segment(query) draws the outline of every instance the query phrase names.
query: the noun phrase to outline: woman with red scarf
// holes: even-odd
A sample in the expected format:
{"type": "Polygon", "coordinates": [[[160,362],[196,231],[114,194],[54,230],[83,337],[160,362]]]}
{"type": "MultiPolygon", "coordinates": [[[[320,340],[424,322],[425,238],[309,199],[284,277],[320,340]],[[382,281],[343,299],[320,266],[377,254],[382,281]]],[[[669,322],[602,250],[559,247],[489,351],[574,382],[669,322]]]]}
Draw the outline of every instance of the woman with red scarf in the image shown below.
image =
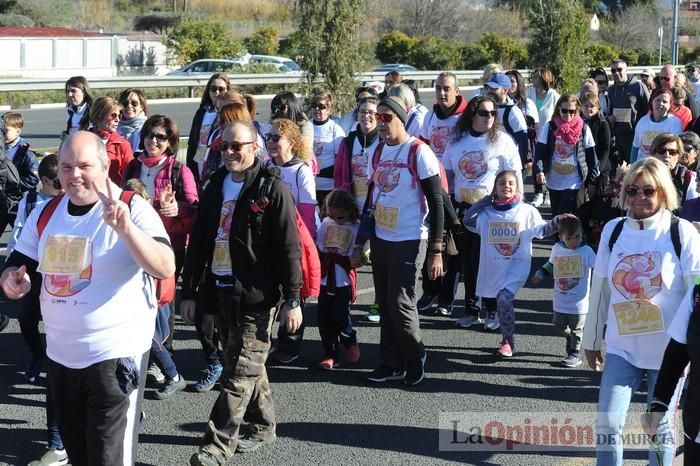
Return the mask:
{"type": "Polygon", "coordinates": [[[583,200],[582,189],[596,182],[598,174],[598,164],[595,152],[595,141],[590,130],[579,114],[580,102],[574,94],[565,94],[557,101],[554,114],[550,122],[542,126],[537,141],[535,159],[535,174],[538,183],[546,184],[549,190],[553,217],[566,212],[576,213],[579,202],[583,200]]]}
{"type": "Polygon", "coordinates": [[[121,105],[111,97],[104,96],[96,99],[90,109],[90,121],[92,125],[90,131],[98,135],[105,144],[110,164],[109,167],[109,179],[117,185],[121,184],[125,168],[133,158],[133,153],[129,142],[122,136],[117,131],[118,126],[122,109],[121,105]]]}

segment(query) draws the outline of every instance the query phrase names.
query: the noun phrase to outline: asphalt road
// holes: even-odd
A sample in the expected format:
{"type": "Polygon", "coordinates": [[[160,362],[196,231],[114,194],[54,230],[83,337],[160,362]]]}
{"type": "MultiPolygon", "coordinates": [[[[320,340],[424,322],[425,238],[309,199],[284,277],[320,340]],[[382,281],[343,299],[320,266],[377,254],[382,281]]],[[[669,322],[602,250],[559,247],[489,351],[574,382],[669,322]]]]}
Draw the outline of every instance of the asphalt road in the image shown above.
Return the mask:
{"type": "MultiPolygon", "coordinates": [[[[495,355],[500,336],[479,328],[461,329],[454,327],[454,318],[427,316],[421,319],[422,334],[428,352],[426,381],[411,389],[399,384],[370,385],[363,379],[379,362],[379,326],[362,320],[373,298],[370,268],[365,267],[359,271],[359,300],[352,310],[362,354],[356,366],[342,366],[328,373],[314,368],[322,353],[313,303],[305,312],[308,323],[301,359],[289,366],[269,366],[278,426],[278,440],[273,445],[246,455],[237,454],[230,463],[296,465],[321,464],[406,464],[414,465],[459,464],[516,466],[525,465],[588,465],[594,463],[592,450],[575,450],[520,452],[492,451],[447,451],[439,445],[441,413],[460,412],[496,420],[507,420],[515,416],[564,413],[574,416],[595,412],[599,377],[584,366],[570,370],[557,364],[564,352],[564,338],[556,336],[551,325],[550,283],[524,288],[517,296],[516,355],[507,361],[495,355]]],[[[22,375],[29,358],[15,318],[0,337],[0,464],[21,465],[39,457],[45,449],[44,377],[37,386],[26,383],[22,375]]],[[[139,465],[184,465],[196,449],[218,391],[202,394],[186,391],[164,401],[154,400],[153,389],[147,389],[145,406],[146,420],[140,435],[139,465]]],[[[205,363],[194,329],[177,321],[175,359],[180,371],[190,383],[197,379],[205,363]]],[[[534,266],[540,266],[549,253],[550,242],[536,243],[534,266]]],[[[646,451],[627,452],[625,465],[646,465],[646,451]]],[[[0,311],[16,318],[18,305],[2,301],[0,311]]],[[[629,419],[643,410],[643,397],[637,395],[629,419]]],[[[442,435],[452,436],[448,429],[442,435]]]]}

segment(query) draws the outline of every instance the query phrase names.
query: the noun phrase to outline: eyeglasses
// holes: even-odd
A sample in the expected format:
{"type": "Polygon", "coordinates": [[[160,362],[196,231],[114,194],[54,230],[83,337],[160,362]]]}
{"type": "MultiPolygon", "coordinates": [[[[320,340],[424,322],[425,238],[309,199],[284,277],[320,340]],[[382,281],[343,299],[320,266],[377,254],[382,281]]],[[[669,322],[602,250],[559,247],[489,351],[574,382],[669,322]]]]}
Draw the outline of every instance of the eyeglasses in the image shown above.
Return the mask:
{"type": "Polygon", "coordinates": [[[315,110],[325,110],[329,107],[327,105],[319,103],[312,103],[311,108],[315,110]]]}
{"type": "Polygon", "coordinates": [[[388,123],[392,121],[394,117],[394,115],[390,113],[386,113],[382,114],[376,113],[375,118],[379,121],[383,123],[388,123]]]}
{"type": "Polygon", "coordinates": [[[235,141],[231,142],[221,141],[218,146],[219,151],[223,153],[230,149],[234,152],[238,152],[246,145],[252,144],[257,141],[239,142],[235,141]]]}
{"type": "Polygon", "coordinates": [[[269,142],[269,141],[277,143],[282,137],[282,135],[276,134],[272,134],[270,133],[266,135],[265,139],[269,142]]]}
{"type": "Polygon", "coordinates": [[[664,155],[667,153],[672,156],[678,156],[680,151],[676,149],[672,149],[664,148],[660,148],[656,149],[655,154],[660,155],[664,155]]]}
{"type": "Polygon", "coordinates": [[[165,142],[169,139],[168,138],[167,134],[158,133],[150,132],[150,131],[144,133],[144,138],[147,139],[154,139],[159,142],[165,142]]]}
{"type": "Polygon", "coordinates": [[[481,109],[476,111],[477,115],[478,115],[482,117],[489,117],[489,116],[494,118],[498,115],[498,111],[496,110],[490,110],[492,111],[486,110],[481,109]]]}
{"type": "MultiPolygon", "coordinates": [[[[692,146],[684,146],[684,151],[687,153],[695,150],[696,149],[692,146]]],[[[700,180],[700,177],[699,178],[700,180]]]]}
{"type": "Polygon", "coordinates": [[[560,111],[560,113],[564,114],[575,115],[578,111],[579,110],[573,109],[567,109],[561,108],[560,111]]]}
{"type": "Polygon", "coordinates": [[[128,106],[137,107],[141,105],[139,100],[126,100],[128,101],[123,101],[122,104],[125,108],[126,107],[128,106]]]}
{"type": "Polygon", "coordinates": [[[650,197],[656,193],[659,189],[651,187],[639,188],[635,186],[628,186],[625,190],[626,194],[631,197],[636,197],[640,192],[644,194],[645,197],[650,197]]]}
{"type": "Polygon", "coordinates": [[[119,119],[119,114],[118,112],[114,112],[106,116],[106,119],[110,121],[114,121],[115,119],[119,119]]]}
{"type": "Polygon", "coordinates": [[[375,117],[377,113],[376,111],[368,111],[362,110],[358,112],[361,116],[375,117]]]}
{"type": "Polygon", "coordinates": [[[210,86],[209,87],[209,91],[213,93],[223,93],[227,91],[227,88],[225,87],[212,85],[210,86]]]}
{"type": "Polygon", "coordinates": [[[611,68],[611,72],[614,73],[622,73],[624,70],[623,66],[618,68],[611,68]]]}

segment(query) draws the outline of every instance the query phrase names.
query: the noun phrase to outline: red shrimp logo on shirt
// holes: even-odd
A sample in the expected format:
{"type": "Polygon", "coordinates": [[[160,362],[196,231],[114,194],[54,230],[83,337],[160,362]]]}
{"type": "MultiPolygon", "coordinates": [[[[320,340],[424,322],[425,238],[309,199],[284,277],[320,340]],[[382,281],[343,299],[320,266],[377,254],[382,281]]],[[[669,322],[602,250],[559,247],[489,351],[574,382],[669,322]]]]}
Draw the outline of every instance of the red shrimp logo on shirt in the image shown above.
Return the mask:
{"type": "Polygon", "coordinates": [[[470,180],[475,180],[481,178],[487,171],[488,166],[482,151],[465,152],[460,159],[458,166],[464,177],[470,180]]]}
{"type": "Polygon", "coordinates": [[[557,284],[558,288],[562,291],[568,291],[578,286],[580,279],[578,278],[557,278],[557,284]]]}
{"type": "Polygon", "coordinates": [[[44,289],[51,295],[59,297],[68,297],[76,294],[91,284],[92,266],[90,265],[79,274],[46,274],[43,279],[44,289]]]}
{"type": "Polygon", "coordinates": [[[393,163],[387,160],[379,163],[373,176],[373,180],[376,186],[380,188],[382,192],[387,193],[393,191],[398,185],[401,171],[399,167],[392,167],[393,163]]]}
{"type": "Polygon", "coordinates": [[[221,208],[221,212],[220,216],[219,225],[217,232],[217,240],[227,240],[229,237],[233,213],[235,208],[236,202],[235,200],[231,200],[223,203],[221,208]]]}
{"type": "Polygon", "coordinates": [[[661,252],[648,252],[641,254],[632,254],[621,259],[615,267],[612,277],[613,283],[616,289],[627,299],[641,299],[650,300],[661,291],[663,283],[661,273],[661,252]]]}
{"type": "Polygon", "coordinates": [[[367,171],[368,157],[367,153],[362,153],[358,154],[354,154],[352,157],[352,168],[353,178],[363,178],[367,176],[367,171]]]}
{"type": "Polygon", "coordinates": [[[430,146],[434,152],[437,156],[441,156],[444,152],[451,132],[451,128],[447,126],[438,126],[432,128],[430,136],[430,146]]]}

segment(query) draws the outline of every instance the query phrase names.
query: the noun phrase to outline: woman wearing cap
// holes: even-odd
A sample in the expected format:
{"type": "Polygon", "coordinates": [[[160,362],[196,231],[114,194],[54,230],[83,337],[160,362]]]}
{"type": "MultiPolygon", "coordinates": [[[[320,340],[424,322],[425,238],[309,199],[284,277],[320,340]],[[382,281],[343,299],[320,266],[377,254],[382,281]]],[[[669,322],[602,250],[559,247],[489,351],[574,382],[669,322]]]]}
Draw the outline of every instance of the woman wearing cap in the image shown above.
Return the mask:
{"type": "Polygon", "coordinates": [[[549,123],[542,128],[537,141],[534,173],[538,182],[547,186],[550,194],[552,216],[568,212],[573,213],[577,212],[579,191],[596,182],[598,175],[598,166],[595,151],[595,141],[590,130],[579,114],[580,102],[574,94],[565,94],[556,103],[556,112],[549,123]]]}
{"type": "Polygon", "coordinates": [[[408,116],[401,100],[392,96],[381,101],[377,108],[378,130],[383,140],[377,150],[378,154],[368,165],[369,177],[373,180],[368,194],[363,221],[352,258],[352,264],[360,265],[364,244],[369,238],[372,254],[372,265],[376,300],[379,305],[381,320],[380,345],[381,363],[367,378],[376,383],[403,380],[406,385],[417,385],[425,376],[424,366],[426,355],[420,332],[415,289],[418,275],[423,264],[427,244],[429,278],[434,279],[442,274],[442,244],[444,216],[438,159],[428,145],[408,134],[404,128],[408,116]]]}
{"type": "MultiPolygon", "coordinates": [[[[603,371],[597,409],[596,455],[599,465],[623,466],[623,448],[622,435],[630,403],[643,378],[647,380],[647,407],[652,400],[665,348],[670,339],[666,332],[695,277],[700,274],[700,252],[696,246],[700,236],[690,223],[681,219],[676,224],[671,213],[678,205],[675,187],[666,166],[654,158],[646,158],[633,164],[623,179],[621,201],[627,209],[627,217],[609,221],[603,229],[592,278],[589,309],[582,342],[588,364],[597,372],[603,371]],[[604,338],[607,352],[604,367],[601,350],[604,338]]],[[[672,465],[675,454],[674,418],[681,382],[668,404],[670,408],[659,425],[658,436],[659,444],[649,448],[649,465],[659,464],[672,465]]]]}
{"type": "Polygon", "coordinates": [[[610,101],[608,93],[609,78],[605,69],[600,67],[590,71],[592,72],[588,75],[596,81],[598,88],[598,95],[600,112],[603,116],[607,115],[610,101]]]}

